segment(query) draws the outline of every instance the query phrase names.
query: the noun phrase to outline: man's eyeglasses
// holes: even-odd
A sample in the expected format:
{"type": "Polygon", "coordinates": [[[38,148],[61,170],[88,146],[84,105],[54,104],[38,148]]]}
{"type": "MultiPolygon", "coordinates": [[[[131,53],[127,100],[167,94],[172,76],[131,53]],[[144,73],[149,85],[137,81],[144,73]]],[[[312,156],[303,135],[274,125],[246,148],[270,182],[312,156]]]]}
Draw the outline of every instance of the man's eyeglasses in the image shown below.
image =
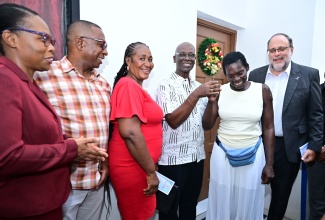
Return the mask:
{"type": "Polygon", "coordinates": [[[280,52],[284,52],[287,48],[290,48],[290,46],[284,47],[285,46],[280,46],[282,47],[268,49],[267,51],[270,53],[275,53],[276,51],[280,52]]]}
{"type": "Polygon", "coordinates": [[[57,41],[48,34],[44,32],[41,32],[37,31],[24,28],[16,27],[11,27],[13,28],[9,28],[6,30],[15,31],[22,31],[38,35],[43,37],[42,40],[44,43],[45,47],[48,47],[51,43],[54,46],[56,42],[57,41]]]}
{"type": "Polygon", "coordinates": [[[175,54],[179,56],[179,58],[184,59],[188,57],[190,59],[195,59],[196,57],[196,55],[192,53],[187,53],[189,54],[183,53],[177,53],[175,54]]]}
{"type": "Polygon", "coordinates": [[[98,39],[96,38],[92,38],[84,36],[79,37],[82,38],[84,38],[96,41],[99,43],[100,43],[100,48],[101,46],[102,50],[105,50],[107,48],[107,44],[105,40],[98,39]]]}

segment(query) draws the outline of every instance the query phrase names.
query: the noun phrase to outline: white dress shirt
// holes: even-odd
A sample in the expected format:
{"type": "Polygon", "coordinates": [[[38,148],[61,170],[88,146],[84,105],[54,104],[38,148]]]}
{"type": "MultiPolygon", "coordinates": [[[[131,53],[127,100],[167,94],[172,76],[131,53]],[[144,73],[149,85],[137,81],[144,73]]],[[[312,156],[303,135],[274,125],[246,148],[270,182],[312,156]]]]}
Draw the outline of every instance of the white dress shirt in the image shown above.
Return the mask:
{"type": "Polygon", "coordinates": [[[284,98],[290,73],[291,69],[291,62],[290,62],[286,70],[282,72],[277,76],[271,73],[270,66],[268,69],[266,77],[265,82],[269,87],[272,93],[273,99],[274,120],[275,132],[275,136],[283,137],[282,120],[283,106],[284,98]]]}

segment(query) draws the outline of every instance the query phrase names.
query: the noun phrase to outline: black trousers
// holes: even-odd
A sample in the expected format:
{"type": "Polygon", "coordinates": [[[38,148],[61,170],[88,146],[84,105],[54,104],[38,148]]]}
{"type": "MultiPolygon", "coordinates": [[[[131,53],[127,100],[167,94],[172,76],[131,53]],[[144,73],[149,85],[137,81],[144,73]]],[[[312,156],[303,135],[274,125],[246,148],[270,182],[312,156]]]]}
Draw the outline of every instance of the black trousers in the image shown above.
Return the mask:
{"type": "Polygon", "coordinates": [[[293,184],[299,171],[300,163],[291,163],[288,161],[283,138],[276,138],[275,143],[274,168],[275,178],[272,180],[271,185],[272,192],[271,195],[271,202],[268,215],[268,220],[282,220],[286,211],[293,184]]]}
{"type": "Polygon", "coordinates": [[[163,165],[158,165],[158,172],[164,175],[173,180],[178,187],[178,194],[177,194],[170,211],[169,214],[159,213],[159,220],[196,220],[196,207],[201,188],[203,176],[204,161],[202,160],[199,162],[194,162],[178,165],[167,166],[163,165]]]}
{"type": "Polygon", "coordinates": [[[308,185],[309,196],[310,220],[319,220],[325,213],[325,163],[321,163],[317,161],[315,162],[307,165],[308,185]]]}

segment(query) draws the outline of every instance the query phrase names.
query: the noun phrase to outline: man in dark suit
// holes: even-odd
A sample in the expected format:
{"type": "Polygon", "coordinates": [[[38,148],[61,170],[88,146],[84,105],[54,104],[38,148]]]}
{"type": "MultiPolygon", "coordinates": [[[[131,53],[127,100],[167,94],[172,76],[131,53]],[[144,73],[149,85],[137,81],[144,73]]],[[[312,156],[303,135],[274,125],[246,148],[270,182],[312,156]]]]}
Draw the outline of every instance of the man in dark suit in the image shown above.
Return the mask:
{"type": "MultiPolygon", "coordinates": [[[[300,161],[303,160],[307,165],[307,172],[315,174],[318,168],[314,166],[317,153],[321,151],[323,130],[323,118],[319,71],[315,69],[297,64],[291,61],[291,59],[294,49],[292,40],[287,34],[279,33],[272,36],[267,44],[268,57],[270,64],[256,69],[251,72],[249,76],[250,81],[258,82],[267,84],[271,89],[273,97],[274,119],[276,140],[275,149],[274,167],[275,177],[271,183],[272,197],[268,217],[269,220],[282,220],[286,210],[292,187],[300,167],[300,161]],[[308,147],[303,155],[300,154],[299,148],[307,143],[308,147]]],[[[315,191],[311,186],[315,186],[316,175],[311,175],[308,180],[311,210],[311,217],[316,210],[315,205],[318,201],[313,201],[315,191]]]]}
{"type": "MultiPolygon", "coordinates": [[[[312,172],[308,173],[308,178],[314,180],[308,188],[312,188],[314,193],[310,196],[310,200],[315,202],[312,203],[314,204],[310,204],[310,211],[310,219],[318,219],[325,220],[325,118],[324,116],[323,127],[323,136],[322,149],[322,153],[318,155],[316,162],[315,160],[314,168],[315,172],[312,172]]],[[[322,100],[323,114],[325,114],[325,83],[323,83],[322,85],[321,83],[322,100]]]]}

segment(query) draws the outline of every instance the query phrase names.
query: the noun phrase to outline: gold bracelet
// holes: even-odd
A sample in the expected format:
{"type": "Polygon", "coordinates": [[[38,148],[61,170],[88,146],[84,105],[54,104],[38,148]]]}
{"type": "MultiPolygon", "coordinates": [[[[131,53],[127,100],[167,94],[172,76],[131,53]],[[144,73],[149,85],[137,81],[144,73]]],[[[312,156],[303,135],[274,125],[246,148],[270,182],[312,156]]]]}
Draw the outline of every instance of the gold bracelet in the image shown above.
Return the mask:
{"type": "Polygon", "coordinates": [[[187,98],[186,100],[194,107],[196,106],[194,105],[193,104],[193,103],[187,98]]]}

